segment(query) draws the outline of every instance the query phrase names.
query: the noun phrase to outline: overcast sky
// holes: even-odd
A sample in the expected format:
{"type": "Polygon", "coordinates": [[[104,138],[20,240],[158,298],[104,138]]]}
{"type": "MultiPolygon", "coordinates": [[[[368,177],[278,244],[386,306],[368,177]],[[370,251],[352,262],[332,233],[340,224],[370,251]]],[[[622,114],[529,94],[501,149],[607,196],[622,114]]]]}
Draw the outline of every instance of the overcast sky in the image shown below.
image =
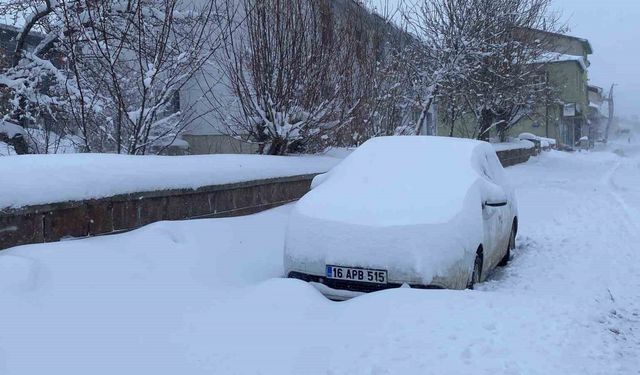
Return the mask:
{"type": "MultiPolygon", "coordinates": [[[[607,93],[612,83],[618,84],[615,90],[617,114],[626,116],[635,115],[640,115],[640,46],[638,40],[640,36],[640,0],[554,0],[555,8],[560,11],[571,29],[570,34],[590,40],[595,53],[590,57],[591,65],[589,69],[590,83],[604,88],[607,93]]],[[[372,0],[383,3],[387,0],[372,0]]],[[[391,2],[400,0],[388,0],[391,2]]]]}

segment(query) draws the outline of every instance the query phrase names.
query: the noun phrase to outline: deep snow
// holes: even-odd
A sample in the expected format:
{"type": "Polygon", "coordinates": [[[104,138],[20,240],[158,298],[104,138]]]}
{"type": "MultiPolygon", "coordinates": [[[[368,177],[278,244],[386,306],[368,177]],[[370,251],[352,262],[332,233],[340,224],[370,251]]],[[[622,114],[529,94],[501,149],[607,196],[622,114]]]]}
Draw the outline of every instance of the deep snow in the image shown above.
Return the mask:
{"type": "Polygon", "coordinates": [[[136,231],[114,236],[15,248],[0,253],[0,374],[89,374],[140,373],[169,374],[526,374],[637,374],[640,367],[639,233],[640,221],[640,145],[613,144],[610,151],[568,154],[553,151],[506,170],[518,189],[521,222],[518,248],[510,265],[474,291],[427,291],[402,288],[363,296],[346,302],[331,302],[302,281],[280,279],[283,236],[290,206],[247,217],[157,223],[136,231]]]}
{"type": "Polygon", "coordinates": [[[340,159],[322,156],[298,156],[232,155],[171,156],[134,156],[107,154],[59,154],[57,155],[25,155],[4,157],[0,158],[0,176],[5,176],[0,187],[0,209],[10,207],[16,208],[22,206],[107,197],[121,194],[143,192],[168,189],[194,189],[209,185],[234,183],[258,179],[263,179],[325,172],[338,163],[340,159]]]}

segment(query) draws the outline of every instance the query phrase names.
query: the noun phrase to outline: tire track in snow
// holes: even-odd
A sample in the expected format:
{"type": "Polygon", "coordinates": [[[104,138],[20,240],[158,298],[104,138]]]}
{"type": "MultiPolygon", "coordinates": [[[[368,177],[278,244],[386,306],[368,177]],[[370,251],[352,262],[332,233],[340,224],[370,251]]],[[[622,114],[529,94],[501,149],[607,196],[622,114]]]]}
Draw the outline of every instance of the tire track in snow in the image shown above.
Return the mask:
{"type": "Polygon", "coordinates": [[[623,163],[620,159],[605,175],[602,180],[603,185],[607,188],[607,191],[614,199],[622,209],[625,214],[629,228],[628,227],[630,236],[638,237],[636,233],[640,230],[640,224],[634,218],[638,217],[638,212],[629,205],[619,193],[620,187],[616,185],[613,178],[616,172],[618,172],[623,165],[623,163]]]}
{"type": "MultiPolygon", "coordinates": [[[[638,362],[637,357],[640,350],[640,336],[638,331],[640,327],[640,299],[636,296],[629,296],[627,292],[620,296],[622,288],[612,286],[608,289],[610,298],[611,308],[608,314],[603,318],[602,323],[615,335],[619,345],[619,353],[622,357],[633,358],[638,362]]],[[[619,206],[624,214],[624,221],[631,243],[636,244],[640,243],[640,223],[638,222],[639,212],[628,203],[620,193],[622,188],[616,184],[614,177],[626,164],[622,156],[615,164],[602,178],[602,183],[609,194],[619,206]]],[[[614,260],[612,268],[619,272],[628,266],[622,258],[622,262],[614,260]]],[[[628,281],[633,283],[633,272],[631,272],[628,281]]],[[[633,262],[632,255],[627,253],[627,259],[633,262]]],[[[636,363],[639,367],[640,363],[636,363]]]]}

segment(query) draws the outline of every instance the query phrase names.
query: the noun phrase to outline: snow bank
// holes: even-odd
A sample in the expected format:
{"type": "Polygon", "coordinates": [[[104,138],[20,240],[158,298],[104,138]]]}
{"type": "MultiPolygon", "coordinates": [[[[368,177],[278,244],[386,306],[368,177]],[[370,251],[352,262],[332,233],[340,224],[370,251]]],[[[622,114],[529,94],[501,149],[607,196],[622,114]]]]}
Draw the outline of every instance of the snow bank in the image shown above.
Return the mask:
{"type": "Polygon", "coordinates": [[[556,144],[556,140],[555,139],[538,136],[531,133],[522,133],[517,137],[521,140],[531,140],[540,142],[541,146],[541,147],[546,148],[557,145],[556,144]]]}
{"type": "Polygon", "coordinates": [[[0,175],[2,179],[0,186],[0,208],[11,207],[15,208],[30,205],[79,200],[101,198],[122,194],[170,189],[194,189],[209,185],[234,183],[253,180],[325,172],[338,163],[339,159],[328,157],[289,157],[245,155],[161,156],[134,156],[103,154],[67,154],[63,155],[32,155],[12,156],[0,158],[0,175]]]}
{"type": "Polygon", "coordinates": [[[539,141],[542,148],[548,148],[556,145],[556,141],[555,139],[537,136],[533,134],[529,133],[521,133],[518,138],[522,140],[537,141],[538,143],[539,141]]]}
{"type": "MultiPolygon", "coordinates": [[[[157,223],[136,231],[121,235],[16,248],[0,252],[0,306],[2,313],[0,324],[0,373],[4,375],[49,374],[53,375],[114,374],[134,372],[159,374],[191,374],[230,373],[221,369],[212,372],[197,362],[190,362],[192,347],[182,341],[188,333],[189,315],[199,311],[204,311],[239,293],[241,289],[282,274],[282,244],[288,209],[284,207],[264,214],[229,219],[195,220],[185,222],[157,223]]],[[[218,343],[233,340],[233,334],[218,343]]]]}
{"type": "MultiPolygon", "coordinates": [[[[2,375],[106,375],[136,373],[162,375],[240,374],[244,375],[451,374],[539,375],[558,374],[632,374],[637,368],[637,352],[624,353],[622,344],[638,342],[610,332],[599,314],[611,311],[606,293],[607,280],[619,275],[606,266],[621,253],[617,245],[601,265],[606,236],[583,236],[583,222],[576,223],[574,236],[557,222],[567,223],[588,189],[574,191],[569,183],[553,205],[560,221],[550,221],[548,209],[541,206],[537,190],[568,176],[567,160],[541,159],[509,170],[526,190],[527,220],[522,222],[526,243],[516,253],[512,265],[475,291],[395,289],[366,295],[347,302],[331,302],[305,282],[281,279],[283,238],[290,206],[245,217],[158,223],[121,235],[22,247],[0,252],[0,346],[2,375]],[[525,237],[535,233],[545,246],[541,248],[525,237]],[[601,238],[598,243],[588,246],[592,238],[601,238]]],[[[637,255],[626,262],[630,275],[636,274],[637,255]]],[[[574,175],[593,184],[587,168],[574,175]]],[[[599,227],[601,216],[579,216],[599,227]]],[[[633,281],[628,290],[635,292],[633,281]]],[[[616,309],[621,317],[625,309],[616,309]]]]}

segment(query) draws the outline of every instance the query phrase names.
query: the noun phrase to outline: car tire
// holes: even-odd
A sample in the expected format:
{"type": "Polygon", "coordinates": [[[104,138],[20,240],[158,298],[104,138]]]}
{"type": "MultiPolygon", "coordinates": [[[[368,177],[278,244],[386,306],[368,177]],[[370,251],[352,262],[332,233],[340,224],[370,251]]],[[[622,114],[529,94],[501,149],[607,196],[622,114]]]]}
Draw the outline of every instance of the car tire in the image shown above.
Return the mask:
{"type": "Polygon", "coordinates": [[[515,226],[514,228],[513,226],[510,234],[508,246],[507,251],[505,255],[498,264],[498,266],[503,267],[505,267],[508,263],[510,259],[511,255],[511,250],[515,249],[515,241],[516,235],[515,226]]]}
{"type": "Polygon", "coordinates": [[[483,262],[482,253],[478,252],[475,259],[474,264],[473,272],[472,273],[471,278],[467,287],[469,289],[474,289],[474,285],[480,282],[481,278],[482,270],[482,264],[483,262]]]}

